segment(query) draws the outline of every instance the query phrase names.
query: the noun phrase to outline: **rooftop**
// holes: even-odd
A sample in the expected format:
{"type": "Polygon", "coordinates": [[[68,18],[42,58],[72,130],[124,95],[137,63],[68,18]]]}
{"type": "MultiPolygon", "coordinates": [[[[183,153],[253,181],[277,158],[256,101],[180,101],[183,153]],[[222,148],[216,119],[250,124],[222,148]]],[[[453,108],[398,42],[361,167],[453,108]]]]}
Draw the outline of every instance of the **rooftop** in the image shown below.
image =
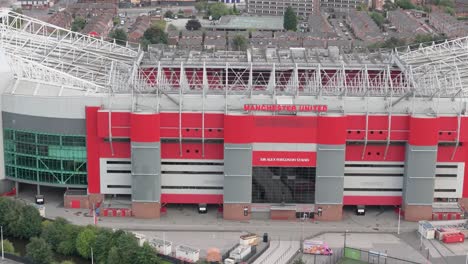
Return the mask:
{"type": "Polygon", "coordinates": [[[241,30],[257,29],[260,30],[283,30],[283,16],[223,16],[217,24],[213,25],[208,25],[205,27],[210,28],[220,29],[241,30]]]}

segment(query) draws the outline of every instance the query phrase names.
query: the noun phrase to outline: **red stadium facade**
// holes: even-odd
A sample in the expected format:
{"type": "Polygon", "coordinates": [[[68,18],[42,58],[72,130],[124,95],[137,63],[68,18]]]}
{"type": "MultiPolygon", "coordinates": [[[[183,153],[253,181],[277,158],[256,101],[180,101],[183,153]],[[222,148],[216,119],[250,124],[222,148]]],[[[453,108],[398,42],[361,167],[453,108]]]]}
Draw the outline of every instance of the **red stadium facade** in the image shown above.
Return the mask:
{"type": "Polygon", "coordinates": [[[468,76],[466,68],[467,37],[426,47],[373,54],[345,53],[334,48],[309,50],[304,48],[276,49],[250,49],[244,52],[204,52],[150,47],[148,52],[89,37],[8,11],[0,11],[0,28],[9,38],[0,38],[0,67],[1,78],[2,108],[3,160],[6,179],[15,182],[70,189],[65,194],[65,206],[88,208],[100,205],[104,210],[113,199],[122,198],[134,217],[157,219],[169,204],[217,204],[227,220],[246,220],[259,217],[290,220],[306,215],[321,220],[341,220],[343,207],[356,205],[401,207],[407,220],[458,218],[468,204],[468,117],[466,113],[468,93],[468,76]]]}

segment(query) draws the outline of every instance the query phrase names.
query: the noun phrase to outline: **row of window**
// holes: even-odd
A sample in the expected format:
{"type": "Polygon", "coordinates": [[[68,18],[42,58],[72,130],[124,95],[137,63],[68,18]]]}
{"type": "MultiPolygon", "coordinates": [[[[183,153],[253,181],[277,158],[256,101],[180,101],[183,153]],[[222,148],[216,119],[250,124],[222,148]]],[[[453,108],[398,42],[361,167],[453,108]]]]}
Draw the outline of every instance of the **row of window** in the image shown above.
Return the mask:
{"type": "Polygon", "coordinates": [[[87,185],[87,169],[86,136],[76,136],[53,134],[36,133],[28,131],[20,131],[9,129],[4,129],[4,148],[6,176],[10,178],[61,185],[87,185]]]}

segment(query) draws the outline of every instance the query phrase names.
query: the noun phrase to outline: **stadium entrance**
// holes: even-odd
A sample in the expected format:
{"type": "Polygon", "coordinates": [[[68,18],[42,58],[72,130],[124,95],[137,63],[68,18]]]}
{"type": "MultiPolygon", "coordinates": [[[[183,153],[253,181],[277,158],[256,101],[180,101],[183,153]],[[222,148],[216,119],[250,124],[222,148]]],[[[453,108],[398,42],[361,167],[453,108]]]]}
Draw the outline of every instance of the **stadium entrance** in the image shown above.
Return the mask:
{"type": "Polygon", "coordinates": [[[316,167],[253,167],[252,176],[252,203],[264,203],[297,204],[313,204],[315,201],[315,187],[316,167]]]}

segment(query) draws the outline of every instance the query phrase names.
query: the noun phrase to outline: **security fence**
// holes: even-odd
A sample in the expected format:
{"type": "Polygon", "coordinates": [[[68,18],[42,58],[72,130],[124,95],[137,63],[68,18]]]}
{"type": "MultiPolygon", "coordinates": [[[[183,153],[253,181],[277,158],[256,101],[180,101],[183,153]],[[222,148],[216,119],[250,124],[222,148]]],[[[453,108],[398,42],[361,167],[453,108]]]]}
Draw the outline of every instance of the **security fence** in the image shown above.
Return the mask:
{"type": "Polygon", "coordinates": [[[361,261],[365,263],[378,264],[421,264],[421,263],[403,259],[395,257],[389,256],[384,252],[372,251],[363,250],[354,248],[346,247],[344,251],[344,258],[349,259],[361,261]]]}

